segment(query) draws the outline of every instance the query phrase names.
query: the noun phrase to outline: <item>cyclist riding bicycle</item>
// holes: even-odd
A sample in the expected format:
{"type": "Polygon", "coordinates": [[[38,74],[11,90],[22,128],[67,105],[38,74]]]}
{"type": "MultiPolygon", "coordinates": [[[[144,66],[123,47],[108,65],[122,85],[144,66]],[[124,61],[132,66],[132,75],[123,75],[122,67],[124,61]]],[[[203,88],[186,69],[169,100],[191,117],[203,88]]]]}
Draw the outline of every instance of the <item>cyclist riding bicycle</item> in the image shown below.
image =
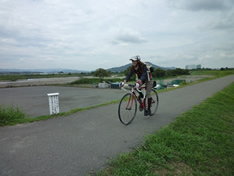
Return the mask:
{"type": "Polygon", "coordinates": [[[153,74],[149,72],[147,67],[145,63],[141,62],[140,56],[139,55],[135,56],[130,58],[130,59],[132,62],[132,66],[129,73],[124,81],[124,83],[123,84],[129,81],[130,77],[134,74],[136,74],[136,80],[137,78],[136,85],[137,89],[139,87],[145,83],[146,85],[146,95],[148,98],[148,109],[145,109],[144,114],[146,116],[150,115],[151,117],[151,108],[150,110],[152,100],[151,91],[153,84],[152,75],[153,74]]]}

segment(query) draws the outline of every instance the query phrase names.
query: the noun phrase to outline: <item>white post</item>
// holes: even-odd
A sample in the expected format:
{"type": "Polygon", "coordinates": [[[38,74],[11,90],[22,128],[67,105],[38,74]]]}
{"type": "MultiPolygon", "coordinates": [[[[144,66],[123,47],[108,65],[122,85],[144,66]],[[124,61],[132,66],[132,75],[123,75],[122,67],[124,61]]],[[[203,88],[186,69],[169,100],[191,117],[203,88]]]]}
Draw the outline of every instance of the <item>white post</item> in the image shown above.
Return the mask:
{"type": "Polygon", "coordinates": [[[49,105],[50,111],[50,115],[57,114],[59,113],[59,96],[58,98],[59,94],[60,93],[49,93],[48,95],[47,93],[49,100],[49,105]]]}

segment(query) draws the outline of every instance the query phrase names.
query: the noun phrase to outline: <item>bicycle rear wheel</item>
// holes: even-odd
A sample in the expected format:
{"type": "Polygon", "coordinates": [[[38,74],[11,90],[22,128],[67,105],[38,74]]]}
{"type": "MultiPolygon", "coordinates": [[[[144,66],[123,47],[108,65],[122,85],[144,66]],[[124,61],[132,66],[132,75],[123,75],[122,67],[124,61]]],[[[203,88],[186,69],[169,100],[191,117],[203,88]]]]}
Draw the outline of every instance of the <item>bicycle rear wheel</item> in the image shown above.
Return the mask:
{"type": "MultiPolygon", "coordinates": [[[[157,94],[156,90],[152,89],[151,92],[152,101],[151,102],[151,116],[155,114],[158,108],[159,102],[158,94],[157,94]]],[[[146,110],[148,107],[148,98],[146,95],[145,102],[146,100],[145,105],[146,110]]]]}
{"type": "Polygon", "coordinates": [[[124,124],[125,125],[129,125],[134,119],[136,115],[137,109],[137,102],[135,96],[134,97],[131,93],[127,93],[127,94],[123,96],[119,104],[118,110],[118,114],[120,122],[124,124]]]}

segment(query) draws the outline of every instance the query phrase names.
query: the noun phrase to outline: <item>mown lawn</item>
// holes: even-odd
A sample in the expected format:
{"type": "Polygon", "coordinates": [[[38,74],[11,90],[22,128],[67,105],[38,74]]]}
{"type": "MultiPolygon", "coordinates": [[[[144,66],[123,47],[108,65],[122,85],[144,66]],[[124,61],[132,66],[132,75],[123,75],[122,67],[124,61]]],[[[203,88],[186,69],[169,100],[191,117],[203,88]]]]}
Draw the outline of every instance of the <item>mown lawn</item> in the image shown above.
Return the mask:
{"type": "Polygon", "coordinates": [[[230,176],[234,175],[234,122],[234,82],[231,85],[216,94],[191,110],[176,118],[174,122],[151,135],[147,136],[142,146],[129,153],[121,154],[115,159],[110,162],[108,167],[95,175],[101,176],[138,176],[175,175],[202,175],[206,176],[221,175],[230,176]]]}

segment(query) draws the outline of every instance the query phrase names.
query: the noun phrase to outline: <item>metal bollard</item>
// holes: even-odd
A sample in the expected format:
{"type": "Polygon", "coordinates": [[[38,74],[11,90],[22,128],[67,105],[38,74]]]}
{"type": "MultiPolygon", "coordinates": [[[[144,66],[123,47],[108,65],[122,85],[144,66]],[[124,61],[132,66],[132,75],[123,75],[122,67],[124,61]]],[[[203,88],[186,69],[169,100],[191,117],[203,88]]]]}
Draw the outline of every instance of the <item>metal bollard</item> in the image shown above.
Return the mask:
{"type": "Polygon", "coordinates": [[[59,96],[58,98],[59,94],[60,93],[49,93],[48,95],[47,93],[49,100],[49,105],[50,111],[50,115],[57,114],[59,113],[59,96]]]}

